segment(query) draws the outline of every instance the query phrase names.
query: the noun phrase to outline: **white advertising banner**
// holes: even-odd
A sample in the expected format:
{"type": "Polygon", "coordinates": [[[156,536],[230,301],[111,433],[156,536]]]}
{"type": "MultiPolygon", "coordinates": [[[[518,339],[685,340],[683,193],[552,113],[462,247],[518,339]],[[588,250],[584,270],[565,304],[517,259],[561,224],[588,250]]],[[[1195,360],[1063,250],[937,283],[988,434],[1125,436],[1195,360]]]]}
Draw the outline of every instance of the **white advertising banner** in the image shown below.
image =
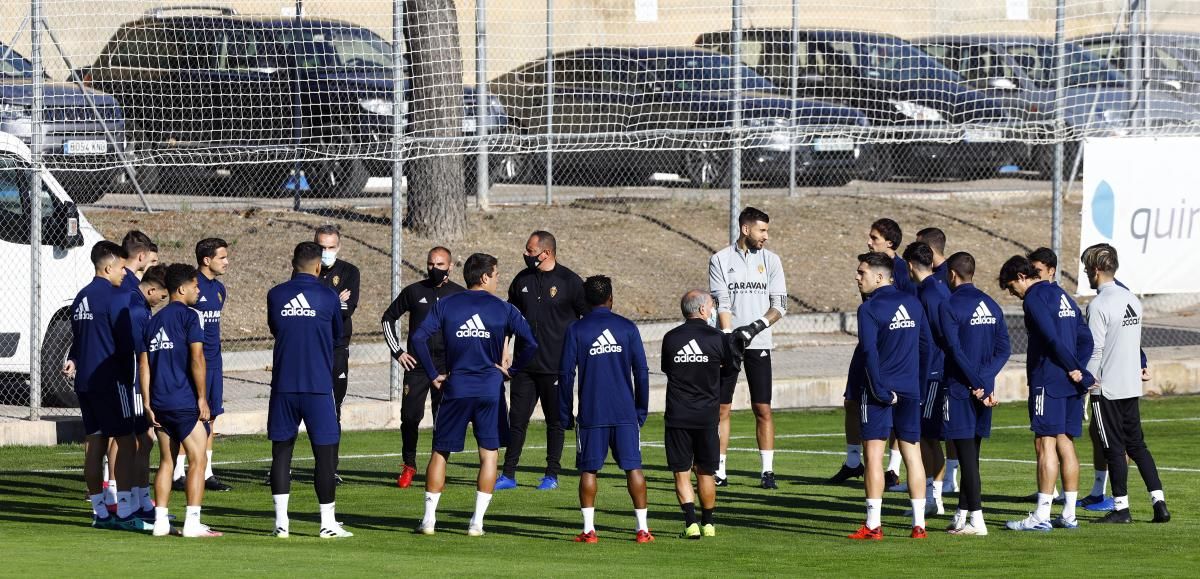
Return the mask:
{"type": "MultiPolygon", "coordinates": [[[[1200,195],[1196,195],[1200,182],[1200,138],[1090,138],[1085,147],[1080,251],[1096,243],[1109,243],[1117,249],[1119,260],[1118,279],[1138,294],[1200,292],[1200,195]]],[[[1060,256],[1063,266],[1073,259],[1079,266],[1080,294],[1093,294],[1077,256],[1060,256]]]]}

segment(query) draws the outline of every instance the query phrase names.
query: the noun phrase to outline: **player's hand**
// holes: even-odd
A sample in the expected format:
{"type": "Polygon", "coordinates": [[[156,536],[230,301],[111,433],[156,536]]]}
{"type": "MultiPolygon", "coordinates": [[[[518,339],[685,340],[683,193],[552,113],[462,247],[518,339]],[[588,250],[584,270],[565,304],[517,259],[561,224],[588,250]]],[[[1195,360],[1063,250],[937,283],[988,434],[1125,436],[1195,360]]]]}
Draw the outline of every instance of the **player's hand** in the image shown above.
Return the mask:
{"type": "Polygon", "coordinates": [[[744,358],[745,347],[748,343],[743,341],[733,333],[726,333],[725,337],[727,345],[730,349],[735,368],[740,371],[744,358]]]}
{"type": "Polygon", "coordinates": [[[339,293],[339,298],[342,303],[347,302],[351,295],[351,291],[348,289],[344,289],[339,293]]]}
{"type": "Polygon", "coordinates": [[[748,344],[762,331],[768,326],[761,318],[752,323],[735,329],[733,333],[740,339],[745,341],[748,344]]]}
{"type": "Polygon", "coordinates": [[[999,402],[995,396],[995,392],[985,398],[983,401],[984,405],[990,407],[994,407],[998,406],[999,402]]]}
{"type": "Polygon", "coordinates": [[[161,427],[161,426],[156,419],[155,415],[149,405],[144,405],[143,411],[144,417],[147,421],[152,427],[161,427]]]}
{"type": "Polygon", "coordinates": [[[411,370],[415,368],[417,364],[417,360],[413,356],[407,352],[402,352],[397,358],[402,367],[406,370],[411,370]]]}
{"type": "Polygon", "coordinates": [[[1080,383],[1083,379],[1083,375],[1081,371],[1077,369],[1072,371],[1068,373],[1069,378],[1076,383],[1080,383]]]}
{"type": "Polygon", "coordinates": [[[509,371],[509,366],[506,364],[495,364],[494,366],[502,373],[506,381],[511,380],[511,375],[509,371]]]}
{"type": "Polygon", "coordinates": [[[985,390],[981,388],[972,390],[972,392],[975,397],[980,400],[985,400],[986,396],[985,390]]]}
{"type": "Polygon", "coordinates": [[[74,378],[76,371],[75,362],[72,360],[66,360],[61,370],[62,374],[66,377],[72,379],[74,378]]]}
{"type": "Polygon", "coordinates": [[[211,421],[211,413],[208,405],[206,401],[202,399],[198,400],[199,414],[199,420],[206,423],[211,421]]]}
{"type": "Polygon", "coordinates": [[[1152,379],[1152,375],[1149,368],[1141,368],[1141,380],[1146,383],[1152,379]]]}
{"type": "Polygon", "coordinates": [[[1101,383],[1097,380],[1088,390],[1088,395],[1101,395],[1101,383]]]}
{"type": "Polygon", "coordinates": [[[445,381],[449,376],[446,374],[439,374],[432,382],[433,387],[440,390],[445,381]]]}

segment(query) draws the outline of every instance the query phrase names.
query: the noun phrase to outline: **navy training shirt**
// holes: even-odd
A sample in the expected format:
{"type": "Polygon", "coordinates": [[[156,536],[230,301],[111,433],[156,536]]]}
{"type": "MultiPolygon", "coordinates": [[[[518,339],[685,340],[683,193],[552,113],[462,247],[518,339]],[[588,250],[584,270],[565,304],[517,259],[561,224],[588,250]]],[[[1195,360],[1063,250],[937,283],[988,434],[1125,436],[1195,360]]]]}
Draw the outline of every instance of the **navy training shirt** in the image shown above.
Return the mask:
{"type": "Polygon", "coordinates": [[[948,268],[948,260],[938,265],[933,267],[933,276],[949,287],[948,268]]]}
{"type": "Polygon", "coordinates": [[[558,386],[560,414],[564,424],[569,424],[573,408],[576,366],[579,371],[579,402],[577,426],[582,428],[623,425],[643,425],[648,414],[649,370],[640,332],[634,323],[604,307],[597,307],[567,328],[562,349],[558,386]]]}
{"type": "Polygon", "coordinates": [[[966,399],[974,389],[983,389],[988,396],[994,391],[995,379],[1011,355],[1010,340],[1001,308],[992,298],[972,284],[963,284],[954,290],[949,299],[942,304],[940,316],[940,332],[946,343],[945,378],[948,393],[956,399],[966,399]]]}
{"type": "Polygon", "coordinates": [[[1082,316],[1078,307],[1059,285],[1040,280],[1028,288],[1023,300],[1024,322],[1029,335],[1027,358],[1027,378],[1030,388],[1043,387],[1051,397],[1062,398],[1081,394],[1086,388],[1082,385],[1077,385],[1070,380],[1068,373],[1074,370],[1086,371],[1084,364],[1085,358],[1080,356],[1084,349],[1090,358],[1091,344],[1090,330],[1081,322],[1082,316]]]}
{"type": "Polygon", "coordinates": [[[447,378],[442,387],[443,399],[500,396],[504,378],[497,365],[501,363],[506,335],[515,335],[518,339],[518,352],[509,372],[513,374],[529,363],[538,347],[538,343],[525,319],[516,307],[484,290],[467,290],[440,299],[430,311],[411,340],[415,355],[431,380],[437,379],[438,371],[431,354],[429,343],[434,335],[440,334],[445,348],[447,378]]]}
{"type": "Polygon", "coordinates": [[[945,358],[945,342],[941,333],[940,324],[941,306],[952,294],[946,285],[931,274],[917,286],[917,295],[922,305],[935,347],[931,348],[927,372],[927,380],[938,380],[942,378],[945,358]]]}
{"type": "Polygon", "coordinates": [[[917,287],[910,277],[909,270],[907,263],[898,253],[893,256],[893,284],[896,289],[914,296],[917,296],[917,287]]]}
{"type": "Polygon", "coordinates": [[[899,396],[914,399],[919,398],[928,362],[929,352],[933,347],[929,328],[921,304],[916,297],[902,291],[891,285],[886,285],[876,290],[869,299],[858,307],[858,328],[867,378],[866,392],[879,404],[891,404],[893,391],[899,396]]]}
{"type": "Polygon", "coordinates": [[[119,384],[128,386],[133,384],[134,337],[130,319],[129,305],[130,293],[123,289],[113,286],[106,278],[96,277],[76,295],[71,307],[71,322],[73,337],[69,357],[75,364],[74,390],[81,393],[114,389],[119,384]]]}
{"type": "Polygon", "coordinates": [[[209,371],[221,367],[221,319],[223,307],[227,296],[226,287],[216,278],[210,279],[202,273],[198,273],[197,278],[200,291],[200,297],[194,308],[200,312],[204,320],[205,344],[204,350],[207,364],[209,371]]]}
{"type": "Polygon", "coordinates": [[[147,325],[147,347],[150,369],[150,406],[154,411],[167,410],[198,410],[197,386],[194,382],[191,370],[190,345],[204,342],[203,321],[200,312],[180,302],[172,301],[156,314],[147,325]]]}
{"type": "Polygon", "coordinates": [[[272,288],[267,294],[268,322],[271,333],[275,337],[271,384],[272,393],[288,393],[333,394],[333,350],[336,342],[342,335],[341,302],[336,292],[313,275],[299,272],[291,279],[272,288]]]}

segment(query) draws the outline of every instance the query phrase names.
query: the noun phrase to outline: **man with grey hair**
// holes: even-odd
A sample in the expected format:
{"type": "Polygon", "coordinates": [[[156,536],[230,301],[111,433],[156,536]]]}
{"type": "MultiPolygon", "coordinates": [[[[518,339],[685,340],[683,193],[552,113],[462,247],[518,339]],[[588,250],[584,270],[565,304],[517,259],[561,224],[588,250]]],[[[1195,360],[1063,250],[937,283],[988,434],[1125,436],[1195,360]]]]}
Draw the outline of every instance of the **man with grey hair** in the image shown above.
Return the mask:
{"type": "Polygon", "coordinates": [[[720,463],[719,421],[722,379],[737,373],[737,360],[740,355],[729,338],[714,327],[717,314],[714,301],[705,291],[696,289],[687,292],[681,299],[681,312],[685,320],[683,324],[669,331],[662,340],[661,368],[667,379],[665,426],[665,444],[668,466],[674,474],[676,492],[685,520],[684,538],[695,539],[716,534],[713,518],[716,495],[715,473],[720,463]],[[701,519],[697,521],[691,477],[691,470],[696,473],[701,505],[701,519]]]}
{"type": "MultiPolygon", "coordinates": [[[[356,266],[338,257],[341,247],[340,229],[336,225],[328,224],[317,227],[315,231],[314,240],[322,249],[319,279],[339,295],[343,330],[341,336],[335,336],[333,375],[335,406],[337,417],[340,425],[342,403],[346,397],[348,386],[348,373],[349,347],[353,333],[352,318],[359,302],[360,272],[356,266]]],[[[340,475],[335,474],[335,479],[340,485],[343,481],[340,475]]]]}
{"type": "Polygon", "coordinates": [[[1142,308],[1140,301],[1131,291],[1116,283],[1115,274],[1119,265],[1116,249],[1108,244],[1099,244],[1085,249],[1081,258],[1090,286],[1099,293],[1088,306],[1086,317],[1094,342],[1094,348],[1086,368],[1097,380],[1089,391],[1093,423],[1103,446],[1108,465],[1115,508],[1096,523],[1131,523],[1127,486],[1128,470],[1126,455],[1135,462],[1150,495],[1154,515],[1151,522],[1164,523],[1170,520],[1156,464],[1144,441],[1139,408],[1142,386],[1140,361],[1142,308]]]}

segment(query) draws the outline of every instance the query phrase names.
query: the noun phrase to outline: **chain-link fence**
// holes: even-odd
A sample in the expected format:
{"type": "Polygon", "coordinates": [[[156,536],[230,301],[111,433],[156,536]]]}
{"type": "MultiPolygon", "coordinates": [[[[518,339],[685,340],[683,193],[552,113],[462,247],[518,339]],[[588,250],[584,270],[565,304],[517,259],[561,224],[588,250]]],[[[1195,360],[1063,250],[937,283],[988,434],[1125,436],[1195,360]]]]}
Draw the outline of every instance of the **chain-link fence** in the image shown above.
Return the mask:
{"type": "MultiPolygon", "coordinates": [[[[707,257],[730,242],[736,210],[752,203],[772,215],[771,247],[784,258],[792,314],[784,323],[809,328],[796,313],[849,313],[857,303],[849,261],[864,248],[869,222],[886,215],[902,223],[908,240],[923,226],[943,228],[950,251],[969,250],[979,259],[981,279],[993,279],[1003,258],[1044,245],[1078,256],[1080,181],[1085,137],[1200,134],[1200,5],[1190,2],[1023,0],[1004,2],[886,1],[832,4],[802,0],[553,0],[537,3],[491,0],[240,0],[199,7],[193,2],[34,0],[0,5],[0,132],[13,135],[0,160],[0,198],[6,205],[0,232],[18,274],[6,277],[1,330],[3,416],[71,413],[70,383],[57,372],[71,338],[66,307],[92,274],[86,252],[99,237],[119,240],[130,228],[144,231],[157,244],[160,262],[192,261],[197,239],[226,238],[231,258],[222,323],[230,409],[251,408],[265,400],[270,340],[262,307],[267,289],[288,277],[291,248],[325,222],[342,227],[342,258],[362,270],[353,363],[388,362],[377,319],[401,285],[423,277],[427,249],[446,244],[459,262],[475,250],[498,255],[505,283],[517,271],[528,232],[546,228],[558,236],[562,262],[580,274],[609,273],[616,283],[617,310],[645,324],[676,319],[678,294],[706,284],[707,257]],[[39,203],[31,203],[30,168],[40,165],[52,173],[39,203]],[[27,267],[36,222],[45,241],[37,268],[27,267]]],[[[1191,343],[1187,299],[1161,297],[1153,314],[1181,327],[1157,334],[1164,344],[1191,343]]],[[[354,383],[351,396],[387,399],[394,393],[387,383],[354,383]]],[[[1072,263],[1062,279],[1073,288],[1072,263]]]]}

